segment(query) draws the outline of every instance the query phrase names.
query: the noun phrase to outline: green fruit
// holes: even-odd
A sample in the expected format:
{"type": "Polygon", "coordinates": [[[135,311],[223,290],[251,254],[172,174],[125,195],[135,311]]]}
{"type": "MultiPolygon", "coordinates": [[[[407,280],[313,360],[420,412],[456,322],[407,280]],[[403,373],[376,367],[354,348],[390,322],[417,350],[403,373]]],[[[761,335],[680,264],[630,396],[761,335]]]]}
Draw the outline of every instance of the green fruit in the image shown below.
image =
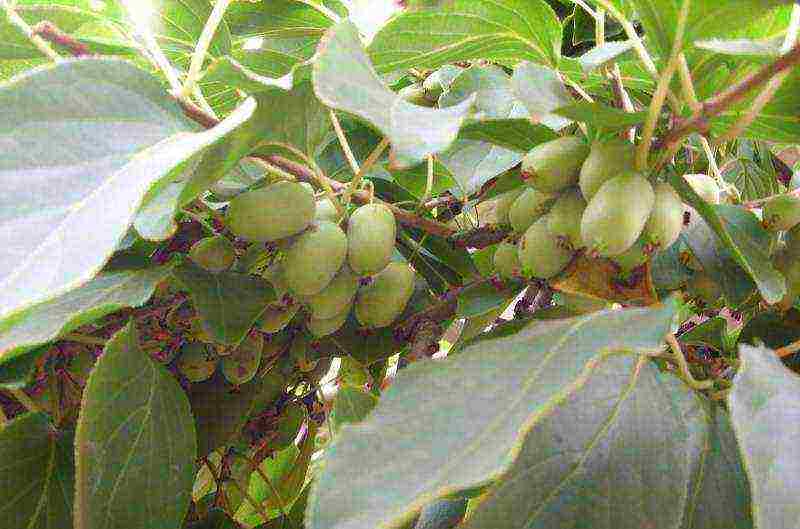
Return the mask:
{"type": "Polygon", "coordinates": [[[437,102],[444,91],[445,87],[443,85],[439,69],[429,75],[424,81],[422,85],[426,98],[433,103],[437,102]]]}
{"type": "Polygon", "coordinates": [[[521,277],[521,268],[516,245],[508,242],[501,242],[498,246],[494,254],[493,259],[494,268],[499,273],[501,277],[509,279],[521,277]]]}
{"type": "Polygon", "coordinates": [[[227,381],[236,386],[244,384],[253,379],[257,373],[261,362],[264,343],[263,338],[259,333],[250,333],[244,339],[230,354],[222,359],[221,366],[222,373],[227,381]]]}
{"type": "Polygon", "coordinates": [[[791,251],[788,247],[779,251],[773,256],[773,263],[776,269],[782,273],[786,279],[786,293],[781,301],[777,303],[778,307],[783,310],[787,310],[793,306],[800,292],[800,261],[794,253],[793,255],[791,251]]]}
{"type": "Polygon", "coordinates": [[[619,139],[615,139],[607,142],[594,142],[591,147],[590,152],[580,170],[579,183],[582,194],[586,201],[590,201],[603,184],[611,178],[634,171],[635,149],[632,143],[619,139]]]}
{"type": "Polygon", "coordinates": [[[261,276],[271,284],[275,292],[277,303],[279,305],[283,304],[284,300],[288,294],[290,298],[289,286],[286,280],[284,268],[282,262],[275,262],[265,269],[261,276]]]}
{"type": "Polygon", "coordinates": [[[256,327],[261,331],[269,334],[273,334],[281,331],[289,324],[299,310],[300,306],[297,304],[287,307],[271,306],[264,312],[257,322],[256,327]]]}
{"type": "Polygon", "coordinates": [[[696,193],[706,202],[712,204],[720,204],[721,200],[721,191],[716,181],[711,177],[705,174],[687,174],[683,177],[696,193]]]}
{"type": "Polygon", "coordinates": [[[524,274],[533,277],[541,279],[547,279],[561,272],[571,261],[573,253],[558,242],[558,238],[547,229],[548,219],[545,217],[532,224],[518,242],[518,257],[524,274]]]}
{"type": "Polygon", "coordinates": [[[508,214],[509,222],[515,233],[522,233],[535,221],[547,212],[555,200],[557,196],[556,194],[542,192],[536,189],[530,188],[526,188],[517,198],[512,205],[508,214]]]}
{"type": "Polygon", "coordinates": [[[357,208],[350,217],[348,224],[347,236],[348,242],[348,261],[352,270],[358,275],[373,275],[384,269],[391,259],[394,249],[396,233],[396,220],[391,210],[383,204],[370,203],[357,208]]]}
{"type": "Polygon", "coordinates": [[[237,195],[230,203],[226,215],[226,225],[234,234],[247,240],[267,242],[285,238],[305,230],[314,218],[315,204],[313,193],[298,183],[281,181],[262,188],[237,195]]]}
{"type": "Polygon", "coordinates": [[[618,265],[623,273],[628,273],[648,261],[649,255],[646,251],[646,244],[644,238],[640,237],[628,250],[618,255],[613,256],[611,259],[614,263],[618,265]]]}
{"type": "Polygon", "coordinates": [[[218,273],[230,269],[234,264],[236,257],[235,251],[232,243],[226,238],[222,236],[214,236],[202,239],[196,242],[191,248],[189,252],[189,257],[199,266],[212,273],[218,273]]]}
{"type": "Polygon", "coordinates": [[[713,280],[710,275],[704,272],[697,272],[689,280],[687,284],[687,291],[691,296],[699,299],[708,305],[716,305],[721,299],[723,294],[720,285],[713,280]]]}
{"type": "Polygon", "coordinates": [[[325,221],[321,221],[300,236],[286,252],[283,264],[284,275],[286,282],[291,290],[302,296],[310,296],[316,294],[326,287],[341,267],[346,257],[348,243],[346,235],[336,224],[325,221]]]}
{"type": "Polygon", "coordinates": [[[654,189],[654,201],[653,208],[644,229],[645,238],[652,247],[660,249],[665,249],[672,245],[678,238],[683,227],[684,215],[684,206],[680,198],[671,185],[662,182],[657,184],[654,189]]]}
{"type": "Polygon", "coordinates": [[[315,220],[320,221],[327,221],[337,223],[339,219],[339,213],[334,205],[328,197],[316,201],[315,220]]]}
{"type": "Polygon", "coordinates": [[[640,236],[652,210],[655,197],[652,187],[646,179],[637,174],[630,174],[609,179],[589,202],[582,219],[581,226],[582,240],[592,251],[607,257],[621,254],[630,248],[640,236]]]}
{"type": "Polygon", "coordinates": [[[375,276],[373,282],[359,291],[355,306],[355,314],[357,319],[363,326],[373,328],[386,327],[402,314],[414,291],[415,273],[407,264],[392,262],[381,272],[375,276]]]}
{"type": "Polygon", "coordinates": [[[571,189],[564,192],[555,202],[552,207],[548,216],[548,230],[571,249],[577,249],[583,246],[581,234],[581,220],[587,204],[581,193],[578,189],[571,189]]]}
{"type": "Polygon", "coordinates": [[[334,333],[342,327],[346,321],[350,312],[350,306],[348,305],[341,313],[330,318],[323,319],[312,317],[307,322],[306,326],[309,332],[315,337],[320,338],[334,333]]]}
{"type": "Polygon", "coordinates": [[[800,223],[800,197],[789,194],[784,194],[772,198],[764,204],[762,216],[763,220],[763,226],[770,231],[788,231],[800,223]]]}
{"type": "Polygon", "coordinates": [[[303,301],[308,307],[312,317],[316,319],[324,319],[333,318],[339,315],[350,307],[358,289],[359,283],[358,277],[352,273],[350,269],[345,265],[328,285],[323,290],[316,294],[303,299],[303,301]]]}
{"type": "Polygon", "coordinates": [[[569,136],[560,138],[538,145],[525,156],[522,162],[521,174],[528,184],[541,191],[551,193],[557,192],[577,183],[580,169],[589,153],[589,148],[582,139],[576,136],[569,136]]]}
{"type": "Polygon", "coordinates": [[[204,344],[196,342],[191,342],[182,346],[180,356],[177,363],[178,370],[191,382],[201,382],[210,378],[216,369],[217,361],[216,357],[212,356],[208,347],[204,344]]]}
{"type": "Polygon", "coordinates": [[[292,444],[297,436],[302,425],[306,419],[306,409],[303,405],[296,402],[290,402],[284,408],[277,422],[277,435],[273,446],[277,449],[284,448],[292,444]]]}
{"type": "Polygon", "coordinates": [[[509,224],[509,211],[515,201],[526,188],[518,188],[499,195],[495,204],[495,211],[496,223],[502,225],[509,224]]]}
{"type": "Polygon", "coordinates": [[[397,93],[401,98],[412,104],[420,106],[429,107],[434,107],[437,101],[431,101],[427,96],[424,87],[420,84],[413,84],[402,89],[397,93]]]}

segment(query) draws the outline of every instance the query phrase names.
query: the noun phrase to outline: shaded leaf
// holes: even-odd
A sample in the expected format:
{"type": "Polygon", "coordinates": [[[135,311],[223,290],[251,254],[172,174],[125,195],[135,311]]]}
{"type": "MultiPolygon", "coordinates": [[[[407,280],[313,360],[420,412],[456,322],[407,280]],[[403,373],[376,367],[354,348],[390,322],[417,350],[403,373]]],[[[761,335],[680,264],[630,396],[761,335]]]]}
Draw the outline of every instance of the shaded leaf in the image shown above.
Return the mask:
{"type": "Polygon", "coordinates": [[[481,340],[465,347],[456,357],[439,361],[417,362],[402,371],[366,421],[357,425],[345,426],[328,451],[325,466],[313,489],[306,522],[310,529],[349,529],[399,525],[432,499],[482,484],[505,471],[510,463],[509,454],[516,451],[522,435],[545,417],[555,404],[576,390],[610,351],[651,351],[660,347],[675,312],[673,302],[655,308],[602,311],[578,318],[563,320],[538,320],[503,338],[481,340]],[[346,490],[335,484],[348,483],[346,490]]]}
{"type": "Polygon", "coordinates": [[[800,313],[795,308],[784,314],[769,312],[761,312],[747,322],[739,334],[739,342],[756,346],[761,345],[756,341],[759,340],[768,347],[777,349],[800,339],[800,313]]]}
{"type": "Polygon", "coordinates": [[[256,276],[234,272],[223,272],[219,274],[212,274],[191,263],[187,262],[174,270],[174,275],[189,292],[200,319],[203,330],[216,342],[229,345],[238,343],[246,334],[258,318],[275,298],[275,292],[266,280],[256,276]]]}
{"type": "Polygon", "coordinates": [[[334,430],[337,433],[344,424],[357,423],[365,419],[369,413],[378,404],[378,398],[371,393],[362,389],[351,386],[346,386],[339,389],[334,400],[332,410],[329,419],[334,430]]]}
{"type": "Polygon", "coordinates": [[[792,485],[800,474],[800,460],[796,456],[796,448],[800,439],[800,423],[797,419],[800,408],[800,380],[797,375],[787,369],[772,350],[743,345],[739,348],[741,364],[728,399],[734,431],[741,450],[745,468],[749,477],[753,503],[753,517],[756,527],[765,528],[769,527],[792,528],[800,525],[800,506],[794,497],[792,485]]]}
{"type": "Polygon", "coordinates": [[[167,278],[175,266],[171,264],[153,268],[102,273],[84,285],[67,293],[29,308],[0,323],[0,364],[7,362],[38,346],[56,339],[64,334],[122,308],[141,306],[149,300],[158,284],[167,278]]]}
{"type": "Polygon", "coordinates": [[[0,459],[3,463],[0,473],[0,484],[4,493],[0,503],[0,508],[5,526],[18,528],[26,527],[46,529],[59,529],[72,526],[74,477],[73,432],[67,431],[57,432],[45,413],[28,413],[17,417],[0,427],[0,459]]]}
{"type": "MultiPolygon", "coordinates": [[[[40,355],[38,351],[30,354],[15,357],[0,365],[0,389],[21,389],[34,382],[34,378],[36,373],[36,365],[40,355]]],[[[44,350],[40,352],[44,354],[44,350]]]]}
{"type": "Polygon", "coordinates": [[[458,296],[457,314],[459,317],[472,318],[483,315],[497,309],[507,307],[512,300],[525,288],[525,284],[518,281],[507,281],[504,288],[500,289],[490,282],[485,282],[467,289],[463,293],[458,296]]]}
{"type": "Polygon", "coordinates": [[[452,108],[440,110],[417,106],[407,102],[384,85],[370,63],[354,25],[345,21],[334,26],[326,35],[321,44],[314,65],[314,88],[319,99],[327,106],[352,113],[366,120],[384,134],[391,141],[393,166],[400,168],[408,167],[424,159],[427,155],[438,153],[448,148],[456,138],[458,131],[472,104],[472,98],[452,108]]]}
{"type": "Polygon", "coordinates": [[[637,125],[643,123],[647,116],[647,112],[626,112],[623,110],[597,103],[590,103],[582,100],[563,107],[558,108],[553,111],[555,113],[575,121],[579,121],[609,130],[615,130],[637,125]]]}
{"type": "Polygon", "coordinates": [[[718,316],[709,319],[697,325],[690,330],[680,335],[679,340],[682,344],[693,345],[707,345],[712,347],[719,351],[724,351],[727,331],[727,319],[718,316]]]}
{"type": "Polygon", "coordinates": [[[406,12],[398,15],[388,22],[375,37],[369,50],[379,72],[383,73],[405,68],[435,68],[445,64],[474,59],[484,59],[511,63],[526,60],[557,66],[560,57],[561,41],[561,27],[553,10],[542,0],[453,0],[444,4],[441,8],[406,12]]]}
{"type": "Polygon", "coordinates": [[[725,169],[722,173],[723,179],[727,182],[734,185],[741,194],[743,201],[751,201],[761,199],[782,192],[782,187],[774,173],[770,173],[766,171],[758,164],[752,160],[741,158],[725,164],[725,169]]]}
{"type": "Polygon", "coordinates": [[[567,268],[563,273],[552,282],[552,286],[555,290],[594,299],[637,305],[650,305],[658,301],[651,279],[649,271],[649,264],[636,270],[627,278],[621,277],[617,266],[611,261],[607,259],[592,259],[587,256],[583,255],[577,257],[567,268]]]}
{"type": "Polygon", "coordinates": [[[96,274],[124,237],[146,192],[178,165],[240,126],[249,115],[247,108],[210,130],[197,133],[156,78],[123,61],[107,59],[74,60],[33,71],[0,88],[1,121],[10,124],[0,136],[3,154],[0,171],[5,190],[0,201],[0,237],[4,242],[0,255],[0,317],[76,288],[96,274]]]}
{"type": "Polygon", "coordinates": [[[195,471],[196,435],[188,399],[174,377],[139,348],[137,334],[131,324],[111,338],[94,368],[84,391],[76,435],[76,470],[75,529],[149,527],[178,527],[188,510],[195,471]]]}

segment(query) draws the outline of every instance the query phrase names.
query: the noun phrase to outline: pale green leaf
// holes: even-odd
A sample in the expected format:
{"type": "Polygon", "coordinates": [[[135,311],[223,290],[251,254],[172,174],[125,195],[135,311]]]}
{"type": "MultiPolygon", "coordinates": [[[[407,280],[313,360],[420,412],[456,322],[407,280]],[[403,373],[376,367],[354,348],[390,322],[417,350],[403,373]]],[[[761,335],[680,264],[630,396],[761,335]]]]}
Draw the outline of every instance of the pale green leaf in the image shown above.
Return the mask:
{"type": "Polygon", "coordinates": [[[560,58],[561,42],[561,26],[552,8],[544,0],[451,0],[440,8],[401,13],[389,21],[374,38],[369,50],[378,71],[384,73],[405,68],[435,68],[445,64],[474,59],[484,59],[511,63],[526,60],[557,66],[560,58]]]}
{"type": "Polygon", "coordinates": [[[753,516],[756,527],[790,529],[800,527],[800,506],[794,493],[800,477],[800,458],[797,453],[800,431],[800,378],[784,366],[774,351],[764,348],[755,348],[741,344],[740,351],[741,365],[729,397],[732,423],[741,450],[745,468],[749,477],[753,503],[753,516]]]}
{"type": "Polygon", "coordinates": [[[542,124],[554,130],[560,130],[572,122],[568,119],[552,113],[556,109],[571,104],[573,100],[556,71],[540,65],[527,62],[517,66],[514,72],[512,80],[512,87],[516,96],[527,109],[533,122],[542,124]]]}
{"type": "Polygon", "coordinates": [[[308,529],[371,529],[375,527],[399,525],[432,499],[485,483],[506,471],[510,463],[509,455],[517,451],[523,435],[549,414],[557,404],[581,387],[603,358],[613,351],[644,352],[658,350],[676,312],[673,301],[653,308],[601,311],[576,319],[536,321],[508,336],[474,342],[452,359],[415,363],[402,371],[365,422],[344,427],[326,455],[326,464],[314,487],[308,511],[308,529]]]}
{"type": "Polygon", "coordinates": [[[647,116],[647,112],[627,112],[623,110],[597,103],[591,103],[584,101],[574,102],[566,106],[555,109],[553,113],[569,118],[570,120],[579,121],[609,130],[616,130],[638,125],[644,122],[647,116]]]}
{"type": "Polygon", "coordinates": [[[140,349],[134,327],[130,324],[112,338],[95,366],[84,390],[76,434],[76,468],[75,529],[129,529],[133,527],[178,527],[186,514],[191,498],[192,485],[195,473],[196,435],[188,399],[175,378],[140,349]]]}
{"type": "Polygon", "coordinates": [[[593,48],[578,58],[579,63],[583,71],[587,73],[593,71],[603,65],[613,61],[618,60],[625,54],[629,52],[633,49],[632,41],[627,40],[625,41],[612,41],[593,48]]]}
{"type": "Polygon", "coordinates": [[[0,323],[0,365],[38,346],[56,339],[60,336],[106,315],[126,307],[137,307],[146,303],[153,293],[157,285],[167,277],[173,269],[172,264],[141,270],[127,270],[101,273],[83,286],[50,300],[31,307],[0,323]]]}
{"type": "Polygon", "coordinates": [[[145,194],[180,164],[240,126],[253,110],[252,104],[208,131],[200,132],[184,118],[177,104],[170,99],[157,79],[126,62],[109,59],[88,59],[64,62],[32,72],[0,87],[0,151],[0,178],[5,186],[0,202],[0,239],[4,241],[0,254],[0,318],[80,286],[97,273],[125,235],[145,194]]]}
{"type": "Polygon", "coordinates": [[[0,427],[0,486],[4,492],[0,501],[0,518],[5,526],[11,528],[59,529],[72,526],[74,478],[73,433],[69,431],[57,431],[45,413],[29,413],[17,417],[0,427]]]}
{"type": "Polygon", "coordinates": [[[314,88],[319,99],[327,106],[354,114],[364,119],[383,133],[391,143],[393,165],[399,168],[409,167],[424,159],[427,155],[442,152],[452,144],[473,102],[471,98],[457,106],[440,110],[417,106],[407,102],[385,86],[375,72],[364,49],[354,25],[349,22],[343,22],[333,27],[324,38],[314,65],[314,88]]]}

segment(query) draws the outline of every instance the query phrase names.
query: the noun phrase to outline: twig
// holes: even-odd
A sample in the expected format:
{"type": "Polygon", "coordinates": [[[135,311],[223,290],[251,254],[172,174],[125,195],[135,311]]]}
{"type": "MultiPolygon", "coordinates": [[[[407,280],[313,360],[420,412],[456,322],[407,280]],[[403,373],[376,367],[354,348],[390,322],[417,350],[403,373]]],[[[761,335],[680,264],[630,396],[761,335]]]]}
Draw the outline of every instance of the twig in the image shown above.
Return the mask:
{"type": "Polygon", "coordinates": [[[48,21],[41,21],[32,28],[33,33],[41,37],[48,42],[67,48],[72,56],[78,57],[89,56],[91,53],[88,46],[61,30],[54,24],[48,21]]]}
{"type": "MultiPolygon", "coordinates": [[[[242,488],[235,479],[228,480],[237,490],[248,503],[262,516],[264,520],[269,520],[268,514],[261,504],[251,497],[248,491],[242,489],[242,488]]],[[[213,478],[217,484],[218,490],[221,490],[222,482],[220,472],[208,458],[202,458],[202,460],[211,473],[213,478]]]]}
{"type": "Polygon", "coordinates": [[[800,351],[800,339],[776,350],[775,352],[780,358],[784,358],[792,355],[800,351]]]}
{"type": "Polygon", "coordinates": [[[333,109],[329,109],[329,117],[334,129],[343,152],[353,174],[356,175],[361,172],[358,162],[355,157],[340,123],[333,109]]]}
{"type": "Polygon", "coordinates": [[[199,79],[202,68],[212,41],[218,27],[222,21],[226,10],[233,0],[217,0],[204,26],[192,56],[188,72],[182,88],[182,97],[188,97],[192,94],[195,84],[199,79]]]}
{"type": "Polygon", "coordinates": [[[431,196],[434,182],[434,159],[432,154],[427,155],[427,171],[426,186],[425,191],[419,202],[420,209],[424,208],[425,204],[431,196]]]}
{"type": "Polygon", "coordinates": [[[383,138],[381,142],[376,146],[358,170],[354,174],[353,178],[346,188],[343,198],[344,205],[347,206],[352,198],[353,193],[357,192],[364,175],[368,172],[383,153],[389,144],[389,140],[387,138],[383,138]]]}
{"type": "Polygon", "coordinates": [[[59,338],[59,340],[72,342],[79,343],[87,345],[105,346],[108,340],[101,338],[93,336],[89,336],[77,333],[69,333],[59,338]]]}
{"type": "Polygon", "coordinates": [[[175,69],[166,56],[156,40],[151,28],[149,24],[134,12],[127,10],[128,14],[134,22],[134,29],[135,33],[141,40],[146,54],[157,70],[160,70],[165,76],[173,94],[180,94],[181,84],[175,69]]]}
{"type": "Polygon", "coordinates": [[[6,391],[10,394],[21,404],[30,412],[42,412],[41,408],[21,389],[7,389],[6,391]]]}
{"type": "Polygon", "coordinates": [[[717,116],[732,106],[743,100],[749,92],[767,82],[776,75],[792,68],[800,62],[800,44],[795,44],[789,52],[761,68],[734,85],[702,103],[699,112],[695,112],[691,118],[685,120],[667,134],[660,143],[668,148],[672,145],[677,143],[692,132],[699,131],[703,132],[708,130],[708,123],[709,119],[717,116]]]}
{"type": "Polygon", "coordinates": [[[467,231],[454,234],[451,239],[452,244],[458,248],[468,248],[481,249],[503,241],[510,233],[510,229],[495,225],[485,225],[467,231]]]}
{"type": "Polygon", "coordinates": [[[679,343],[674,335],[670,333],[667,335],[666,340],[669,345],[684,381],[691,387],[698,390],[707,390],[714,386],[714,381],[709,379],[700,381],[694,378],[679,343]]]}
{"type": "Polygon", "coordinates": [[[264,482],[268,485],[277,501],[279,509],[285,516],[289,516],[286,509],[286,505],[282,497],[276,487],[260,467],[261,466],[248,458],[245,458],[250,465],[251,469],[255,471],[264,482]]]}
{"type": "Polygon", "coordinates": [[[63,60],[61,56],[55,51],[49,43],[40,36],[36,34],[32,28],[18,14],[7,0],[0,0],[0,6],[3,10],[8,21],[13,26],[29,40],[43,55],[56,62],[63,60]]]}

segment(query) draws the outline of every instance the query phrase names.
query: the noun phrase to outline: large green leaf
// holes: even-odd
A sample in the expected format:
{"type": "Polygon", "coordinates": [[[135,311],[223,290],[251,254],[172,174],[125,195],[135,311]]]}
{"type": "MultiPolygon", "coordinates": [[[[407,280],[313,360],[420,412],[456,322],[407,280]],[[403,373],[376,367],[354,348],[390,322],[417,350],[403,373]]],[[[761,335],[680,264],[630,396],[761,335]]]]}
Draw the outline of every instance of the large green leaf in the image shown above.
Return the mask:
{"type": "Polygon", "coordinates": [[[539,144],[557,138],[556,134],[550,129],[542,125],[532,124],[529,119],[488,119],[477,121],[468,121],[461,129],[459,133],[459,139],[472,140],[477,140],[520,152],[526,153],[539,144]]]}
{"type": "Polygon", "coordinates": [[[698,196],[681,175],[674,173],[669,176],[670,183],[687,203],[695,208],[729,251],[735,262],[745,270],[755,282],[763,298],[769,303],[776,303],[781,300],[786,291],[785,279],[771,264],[768,249],[763,242],[768,236],[753,213],[739,207],[728,205],[711,205],[698,196]]]}
{"type": "Polygon", "coordinates": [[[554,130],[560,130],[572,122],[571,120],[552,112],[557,109],[573,103],[573,99],[570,95],[558,73],[554,70],[545,66],[528,62],[524,62],[516,67],[512,79],[512,87],[516,96],[527,109],[530,117],[533,122],[542,124],[554,130]]]}
{"type": "Polygon", "coordinates": [[[386,87],[374,70],[360,40],[356,27],[352,23],[345,21],[334,26],[324,37],[314,64],[314,88],[319,99],[327,106],[352,113],[364,119],[384,134],[391,143],[393,164],[399,168],[409,167],[424,159],[427,155],[442,152],[452,144],[473,102],[471,98],[456,106],[445,109],[433,109],[419,106],[409,103],[386,87]]]}
{"type": "Polygon", "coordinates": [[[192,263],[188,262],[175,269],[174,275],[189,292],[200,319],[203,330],[215,341],[222,344],[235,344],[241,341],[257,319],[275,298],[275,292],[266,280],[256,276],[234,272],[223,272],[219,274],[212,274],[192,263]]]}
{"type": "Polygon", "coordinates": [[[0,504],[0,514],[4,526],[18,528],[59,529],[72,526],[73,494],[74,482],[73,433],[68,431],[56,431],[45,413],[29,413],[15,418],[0,428],[0,486],[4,492],[0,504]]]}
{"type": "Polygon", "coordinates": [[[154,268],[102,273],[84,285],[67,293],[29,308],[0,323],[0,365],[79,327],[125,307],[135,307],[143,305],[150,298],[158,284],[166,278],[172,269],[172,264],[154,268]]]}
{"type": "Polygon", "coordinates": [[[402,13],[388,22],[375,37],[369,50],[379,72],[383,73],[410,67],[433,68],[446,64],[473,59],[487,59],[502,62],[515,62],[526,60],[557,66],[560,58],[561,42],[561,26],[552,8],[542,0],[451,0],[441,8],[402,13]]]}
{"type": "Polygon", "coordinates": [[[109,59],[88,59],[64,62],[32,72],[0,87],[0,107],[2,111],[0,174],[4,187],[0,203],[0,311],[0,318],[80,286],[96,274],[125,235],[145,194],[175,167],[240,126],[254,108],[244,108],[214,128],[200,133],[184,118],[177,104],[168,97],[157,79],[126,62],[109,59]]]}
{"type": "Polygon", "coordinates": [[[526,438],[513,465],[465,524],[465,529],[502,528],[510,529],[539,527],[553,529],[584,527],[603,529],[668,529],[678,525],[683,515],[693,459],[703,448],[707,417],[700,398],[673,376],[659,372],[648,358],[629,355],[609,357],[596,368],[582,388],[569,397],[533,428],[526,438]]]}
{"type": "Polygon", "coordinates": [[[793,493],[800,478],[800,460],[797,456],[797,447],[800,440],[800,422],[797,415],[800,410],[800,380],[796,374],[788,370],[772,350],[741,345],[740,349],[741,367],[734,380],[733,389],[729,396],[729,403],[734,430],[739,443],[750,483],[753,502],[753,516],[756,527],[789,529],[800,527],[800,506],[793,493]]]}
{"type": "Polygon", "coordinates": [[[140,349],[134,327],[130,324],[112,338],[95,366],[84,390],[76,434],[76,468],[75,529],[128,529],[132,527],[178,527],[188,510],[195,472],[196,434],[188,399],[175,378],[140,349]]]}
{"type": "Polygon", "coordinates": [[[657,350],[671,325],[675,309],[674,302],[652,308],[602,311],[574,319],[534,321],[515,334],[474,342],[452,359],[416,363],[402,371],[365,422],[344,427],[327,453],[325,468],[317,480],[310,503],[307,522],[310,529],[370,529],[380,526],[396,526],[434,498],[482,484],[503,473],[510,464],[509,456],[518,451],[521,437],[578,388],[607,355],[616,351],[644,352],[657,350]]]}

